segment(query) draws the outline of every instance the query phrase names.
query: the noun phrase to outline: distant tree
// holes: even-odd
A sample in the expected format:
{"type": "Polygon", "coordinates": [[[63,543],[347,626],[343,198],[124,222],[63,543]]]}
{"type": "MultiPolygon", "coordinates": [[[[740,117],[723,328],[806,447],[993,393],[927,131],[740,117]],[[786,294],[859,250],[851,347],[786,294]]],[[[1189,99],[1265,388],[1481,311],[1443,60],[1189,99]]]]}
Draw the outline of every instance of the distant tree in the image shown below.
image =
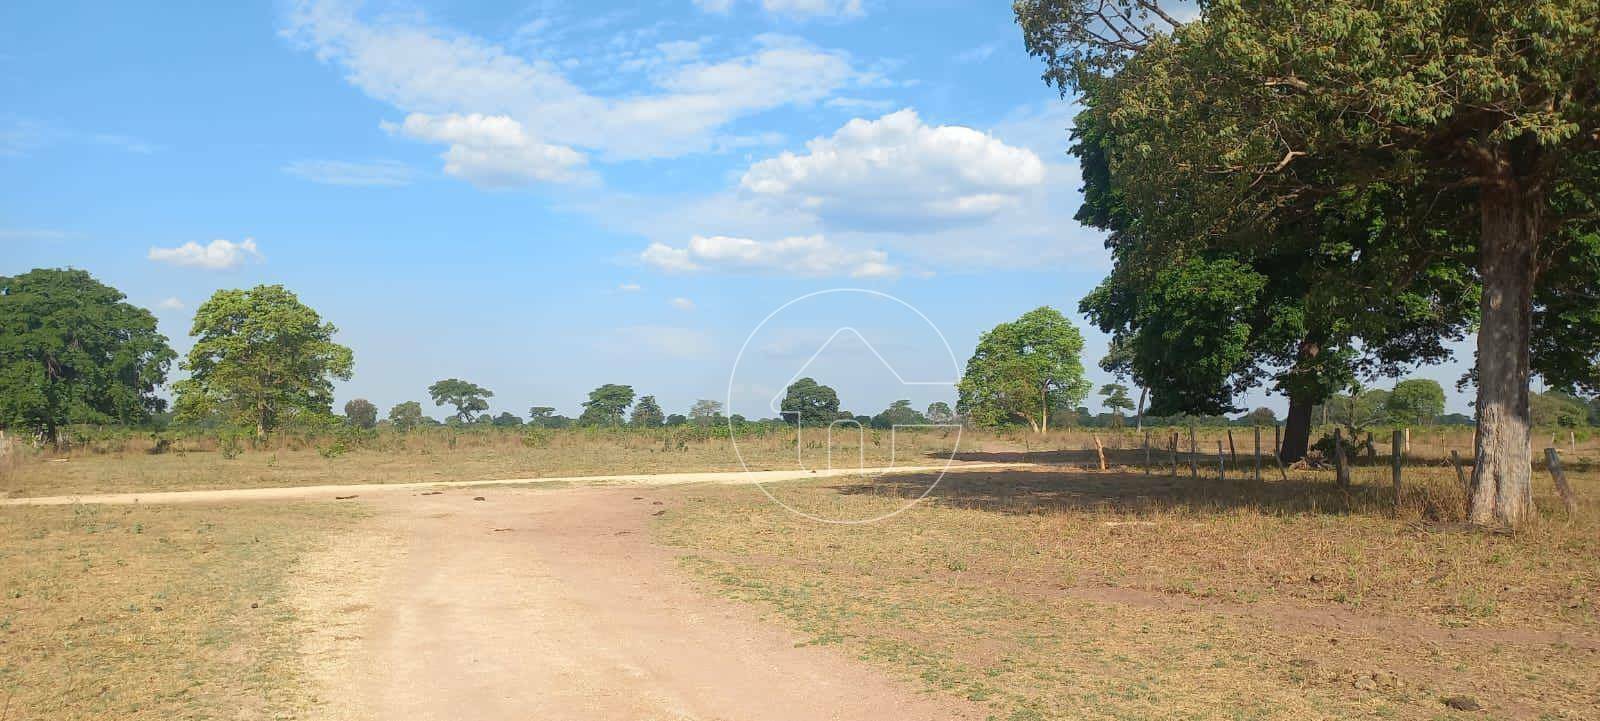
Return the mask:
{"type": "Polygon", "coordinates": [[[529,409],[528,425],[538,427],[552,427],[552,422],[555,417],[555,408],[543,406],[534,406],[529,409]]]}
{"type": "Polygon", "coordinates": [[[332,414],[332,380],[349,380],[353,369],[352,350],[331,340],[337,329],[281,285],[260,285],[248,290],[220,290],[198,308],[190,335],[197,338],[182,366],[191,376],[175,384],[177,416],[184,420],[196,420],[218,413],[231,422],[253,425],[258,436],[263,436],[285,418],[300,414],[332,414]]]}
{"type": "Polygon", "coordinates": [[[689,419],[699,425],[706,425],[711,423],[722,416],[724,406],[721,402],[707,399],[700,399],[693,404],[688,415],[689,419]]]}
{"type": "Polygon", "coordinates": [[[1136,407],[1127,394],[1128,389],[1125,385],[1112,383],[1103,385],[1098,393],[1106,398],[1101,404],[1111,412],[1112,427],[1119,427],[1123,426],[1124,411],[1132,410],[1136,407]]]}
{"type": "Polygon", "coordinates": [[[494,419],[489,414],[485,413],[474,418],[471,424],[488,426],[494,424],[494,419]]]}
{"type": "Polygon", "coordinates": [[[491,422],[493,426],[511,428],[519,427],[523,425],[522,419],[508,412],[503,412],[493,418],[491,422]]]}
{"type": "Polygon", "coordinates": [[[780,406],[784,419],[791,424],[812,426],[829,424],[839,416],[839,399],[835,390],[828,386],[819,384],[813,378],[805,377],[797,380],[787,387],[785,396],[780,406]]]}
{"type": "Polygon", "coordinates": [[[938,401],[930,404],[927,409],[925,415],[929,422],[936,424],[952,424],[955,420],[955,415],[948,403],[942,401],[938,401]]]}
{"type": "Polygon", "coordinates": [[[1530,397],[1532,421],[1534,426],[1546,428],[1560,427],[1569,428],[1586,426],[1590,409],[1580,398],[1561,392],[1547,392],[1545,393],[1533,393],[1530,397]]]}
{"type": "Polygon", "coordinates": [[[436,406],[451,405],[456,409],[455,417],[463,423],[472,422],[477,413],[487,410],[489,406],[487,399],[494,396],[493,392],[474,383],[450,377],[436,382],[428,387],[429,394],[436,406]]]}
{"type": "Polygon", "coordinates": [[[388,414],[388,419],[395,428],[403,432],[409,431],[425,423],[420,403],[413,401],[408,401],[397,404],[391,408],[388,414]]]}
{"type": "Polygon", "coordinates": [[[166,408],[166,402],[153,393],[164,382],[174,354],[149,311],[124,302],[126,296],[81,270],[37,269],[15,277],[0,276],[0,427],[22,427],[42,434],[51,444],[59,443],[59,427],[76,422],[116,422],[126,424],[143,422],[166,408]]]}
{"type": "Polygon", "coordinates": [[[1348,393],[1334,395],[1328,398],[1323,405],[1314,410],[1314,414],[1320,412],[1326,422],[1336,423],[1345,426],[1346,433],[1352,438],[1374,426],[1389,422],[1390,418],[1387,409],[1390,392],[1379,389],[1365,389],[1358,383],[1352,385],[1348,393]]]}
{"type": "Polygon", "coordinates": [[[669,414],[665,420],[665,425],[670,426],[677,426],[684,425],[688,421],[687,417],[681,414],[669,414]]]}
{"type": "Polygon", "coordinates": [[[631,386],[615,384],[604,384],[589,393],[588,400],[583,403],[584,410],[577,421],[582,425],[622,425],[627,409],[632,405],[635,395],[631,386]]]}
{"type": "Polygon", "coordinates": [[[1245,416],[1244,420],[1251,425],[1260,426],[1269,426],[1276,425],[1277,419],[1275,412],[1272,409],[1264,407],[1258,407],[1245,416]]]}
{"type": "Polygon", "coordinates": [[[664,420],[664,414],[654,395],[647,395],[640,398],[633,411],[631,418],[631,422],[634,426],[651,428],[661,426],[664,420]]]}
{"type": "Polygon", "coordinates": [[[1048,431],[1051,408],[1075,404],[1086,396],[1091,386],[1085,378],[1081,358],[1083,339],[1077,328],[1058,311],[1049,307],[1041,307],[1025,314],[1015,321],[1001,324],[982,335],[960,383],[958,409],[979,424],[991,426],[1021,420],[1036,432],[1048,431]]]}
{"type": "Polygon", "coordinates": [[[923,425],[928,423],[928,419],[921,413],[912,408],[910,400],[896,400],[886,409],[870,419],[871,427],[886,429],[898,426],[923,425]]]}
{"type": "Polygon", "coordinates": [[[364,429],[371,429],[376,427],[378,418],[378,410],[376,406],[364,398],[358,398],[345,403],[344,410],[348,422],[353,426],[364,429]]]}
{"type": "Polygon", "coordinates": [[[1418,378],[1399,381],[1386,401],[1386,410],[1391,419],[1396,423],[1404,425],[1431,425],[1444,411],[1445,397],[1441,385],[1435,380],[1418,378]]]}

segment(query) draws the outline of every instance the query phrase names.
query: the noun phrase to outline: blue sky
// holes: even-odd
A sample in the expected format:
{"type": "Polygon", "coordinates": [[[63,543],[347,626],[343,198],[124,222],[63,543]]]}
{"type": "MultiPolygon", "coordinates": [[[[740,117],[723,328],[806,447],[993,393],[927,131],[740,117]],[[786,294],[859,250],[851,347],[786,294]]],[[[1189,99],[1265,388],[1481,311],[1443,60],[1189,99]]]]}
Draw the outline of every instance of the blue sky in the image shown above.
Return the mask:
{"type": "MultiPolygon", "coordinates": [[[[201,3],[174,13],[128,3],[7,3],[0,16],[0,274],[47,266],[80,266],[154,311],[181,353],[193,309],[215,290],[282,282],[335,324],[356,355],[356,374],[337,394],[389,404],[425,398],[425,386],[442,377],[465,377],[495,390],[495,411],[550,404],[571,415],[594,385],[625,382],[681,413],[697,398],[733,398],[735,411],[764,416],[765,396],[841,326],[856,328],[867,344],[847,337],[829,347],[813,375],[839,389],[847,409],[874,413],[896,398],[954,401],[952,388],[898,383],[900,379],[948,377],[949,353],[963,364],[982,330],[1043,304],[1066,310],[1084,329],[1092,378],[1106,342],[1074,310],[1109,267],[1099,236],[1072,221],[1080,178],[1065,150],[1072,109],[1043,84],[1004,3],[867,0],[673,0],[613,2],[201,3]],[[798,304],[750,335],[772,311],[805,294],[836,288],[870,289],[903,300],[933,323],[878,295],[824,294],[798,304]]],[[[1460,364],[1430,372],[1452,386],[1460,364]]],[[[1283,404],[1257,393],[1251,403],[1283,404]]]]}

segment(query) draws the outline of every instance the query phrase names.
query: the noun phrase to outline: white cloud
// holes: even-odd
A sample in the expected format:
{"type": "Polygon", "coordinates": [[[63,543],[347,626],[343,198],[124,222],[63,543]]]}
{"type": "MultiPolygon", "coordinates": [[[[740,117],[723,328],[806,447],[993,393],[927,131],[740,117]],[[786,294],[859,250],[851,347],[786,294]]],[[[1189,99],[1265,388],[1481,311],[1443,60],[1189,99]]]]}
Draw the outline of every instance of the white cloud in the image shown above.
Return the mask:
{"type": "Polygon", "coordinates": [[[182,266],[203,268],[216,270],[233,268],[249,260],[260,260],[262,257],[254,240],[249,238],[237,243],[223,239],[216,239],[203,246],[194,240],[173,248],[151,248],[147,256],[151,260],[182,266]]]}
{"type": "Polygon", "coordinates": [[[530,136],[519,122],[507,116],[486,116],[481,114],[432,116],[413,112],[400,124],[384,124],[387,130],[420,140],[446,144],[450,147],[441,156],[445,162],[444,172],[482,187],[511,187],[537,182],[574,182],[588,179],[586,155],[567,147],[542,143],[530,136]]]}
{"type": "MultiPolygon", "coordinates": [[[[841,88],[876,82],[875,74],[855,70],[847,53],[820,49],[794,38],[772,35],[757,36],[746,53],[709,62],[687,44],[657,43],[653,61],[639,65],[651,87],[641,90],[632,87],[613,97],[599,95],[569,79],[566,64],[548,58],[526,57],[476,37],[431,25],[417,14],[366,21],[344,5],[318,0],[302,0],[290,11],[283,34],[344,71],[347,81],[364,92],[403,111],[428,116],[474,115],[507,117],[520,123],[530,146],[579,147],[615,159],[672,157],[711,149],[722,126],[746,116],[787,105],[815,103],[841,88]]],[[[627,59],[619,57],[592,71],[615,75],[627,59]]]]}
{"type": "Polygon", "coordinates": [[[636,283],[623,283],[618,286],[617,290],[624,292],[637,292],[642,290],[642,286],[636,283]]]}
{"type": "MultiPolygon", "coordinates": [[[[761,7],[767,12],[795,17],[860,17],[863,13],[862,0],[760,0],[761,7]]],[[[694,0],[695,4],[704,11],[722,14],[730,12],[736,0],[694,0]]]]}
{"type": "Polygon", "coordinates": [[[891,100],[882,100],[848,97],[833,97],[824,102],[825,107],[854,112],[883,112],[891,109],[897,104],[891,100]]]}
{"type": "Polygon", "coordinates": [[[670,304],[678,310],[689,311],[694,309],[695,305],[693,301],[687,298],[681,297],[677,297],[670,300],[670,304]]]}
{"type": "Polygon", "coordinates": [[[1017,206],[1045,181],[1045,165],[1033,151],[1009,145],[989,134],[965,126],[926,126],[914,110],[904,109],[875,120],[852,119],[831,137],[810,140],[804,154],[787,153],[752,165],[739,182],[742,190],[754,197],[813,214],[830,227],[863,230],[922,230],[980,221],[1017,206]]]}
{"type": "Polygon", "coordinates": [[[955,55],[952,59],[958,63],[964,64],[980,62],[986,60],[994,54],[999,47],[997,43],[988,43],[970,48],[955,55]]]}
{"type": "Polygon", "coordinates": [[[778,273],[805,276],[848,276],[860,278],[894,277],[899,270],[888,263],[887,253],[877,250],[854,250],[831,242],[821,235],[791,237],[765,242],[739,237],[696,235],[683,247],[675,247],[659,242],[650,244],[641,254],[640,259],[647,264],[667,272],[692,272],[701,271],[778,273]]]}
{"type": "Polygon", "coordinates": [[[157,303],[157,307],[168,310],[183,310],[186,306],[181,300],[175,297],[169,297],[157,303]]]}
{"type": "Polygon", "coordinates": [[[369,162],[358,162],[327,160],[298,160],[283,166],[283,172],[315,183],[343,186],[363,186],[386,187],[410,185],[414,174],[410,166],[396,161],[384,160],[369,162]]]}

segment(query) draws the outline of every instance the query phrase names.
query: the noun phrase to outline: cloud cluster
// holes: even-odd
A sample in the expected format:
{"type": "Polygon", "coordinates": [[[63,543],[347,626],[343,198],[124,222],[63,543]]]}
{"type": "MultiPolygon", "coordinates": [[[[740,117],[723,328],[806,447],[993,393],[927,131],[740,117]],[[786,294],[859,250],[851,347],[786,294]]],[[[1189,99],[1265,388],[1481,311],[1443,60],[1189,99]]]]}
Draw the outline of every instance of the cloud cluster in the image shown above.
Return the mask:
{"type": "MultiPolygon", "coordinates": [[[[795,17],[860,17],[863,13],[862,0],[760,0],[761,7],[767,12],[795,17]]],[[[697,7],[708,12],[719,13],[729,13],[736,0],[694,0],[697,7]]]]}
{"type": "Polygon", "coordinates": [[[863,230],[913,230],[975,222],[1016,207],[1045,181],[1045,165],[1033,151],[1009,145],[994,136],[964,126],[927,126],[913,109],[905,109],[874,120],[852,119],[831,136],[809,141],[803,154],[789,152],[755,163],[744,173],[739,187],[750,195],[789,208],[812,213],[830,227],[863,230]]]}
{"type": "MultiPolygon", "coordinates": [[[[876,76],[856,69],[847,54],[818,48],[793,37],[760,35],[744,53],[715,60],[703,59],[697,43],[659,43],[651,61],[633,69],[646,73],[647,88],[610,96],[600,95],[572,81],[565,63],[516,53],[477,37],[438,27],[415,14],[366,20],[345,4],[324,0],[302,0],[289,12],[284,35],[342,70],[348,82],[369,95],[407,113],[406,126],[418,116],[431,132],[416,135],[433,141],[440,125],[461,124],[463,118],[479,118],[477,126],[494,121],[499,131],[516,124],[515,153],[503,157],[495,152],[503,146],[448,140],[447,171],[468,179],[568,181],[582,177],[571,171],[589,150],[609,160],[672,157],[718,148],[723,127],[740,118],[783,106],[818,102],[842,88],[872,83],[876,76]]],[[[471,134],[471,140],[507,139],[480,127],[471,134]]]]}
{"type": "Polygon", "coordinates": [[[262,257],[258,250],[256,243],[251,237],[237,243],[223,239],[216,239],[205,245],[192,241],[173,248],[164,248],[152,247],[147,254],[150,260],[181,266],[218,270],[231,269],[251,260],[260,260],[262,257]]]}
{"type": "Polygon", "coordinates": [[[415,139],[449,145],[443,156],[445,174],[461,178],[481,187],[510,187],[536,182],[571,182],[585,178],[587,159],[585,155],[568,147],[540,142],[530,135],[518,121],[506,116],[488,116],[480,114],[451,114],[434,116],[413,112],[401,124],[385,124],[385,130],[415,139]]]}
{"type": "Polygon", "coordinates": [[[647,265],[669,272],[696,272],[700,271],[769,273],[805,276],[847,276],[861,278],[893,277],[899,270],[890,264],[884,251],[850,249],[831,242],[821,235],[791,237],[765,242],[746,238],[723,236],[694,236],[685,247],[674,247],[661,242],[651,243],[639,256],[647,265]]]}

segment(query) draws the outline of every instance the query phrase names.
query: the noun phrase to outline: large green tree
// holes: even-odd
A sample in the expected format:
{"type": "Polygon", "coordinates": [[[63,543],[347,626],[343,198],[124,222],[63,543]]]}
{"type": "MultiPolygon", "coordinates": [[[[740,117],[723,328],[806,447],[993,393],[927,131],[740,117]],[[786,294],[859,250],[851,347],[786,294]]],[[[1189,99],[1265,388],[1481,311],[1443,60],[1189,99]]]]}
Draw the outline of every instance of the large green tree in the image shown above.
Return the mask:
{"type": "Polygon", "coordinates": [[[166,402],[153,393],[164,382],[171,361],[176,357],[149,311],[126,303],[124,294],[97,281],[86,271],[66,269],[36,269],[14,277],[0,276],[0,426],[28,428],[53,443],[59,442],[58,428],[71,423],[139,423],[165,408],[166,402]]]}
{"type": "Polygon", "coordinates": [[[407,432],[424,423],[422,409],[418,401],[407,401],[394,405],[388,413],[388,419],[395,428],[402,432],[407,432]]]}
{"type": "Polygon", "coordinates": [[[582,425],[605,425],[614,426],[622,424],[629,407],[633,404],[635,393],[631,385],[605,384],[591,391],[587,400],[582,405],[584,409],[577,421],[582,425]]]}
{"type": "Polygon", "coordinates": [[[886,429],[898,427],[926,425],[930,422],[928,418],[911,406],[911,400],[896,400],[887,408],[871,418],[870,425],[875,428],[886,429]]]}
{"type": "Polygon", "coordinates": [[[805,377],[796,380],[787,387],[785,395],[780,404],[780,411],[784,420],[791,424],[810,426],[830,424],[839,418],[840,401],[836,391],[831,387],[820,384],[812,378],[805,377]]]}
{"type": "Polygon", "coordinates": [[[1405,425],[1432,425],[1444,411],[1445,399],[1443,388],[1436,380],[1422,378],[1413,378],[1398,382],[1386,400],[1386,409],[1390,418],[1397,423],[1405,425]]]}
{"type": "Polygon", "coordinates": [[[175,384],[177,416],[190,421],[219,414],[226,421],[254,427],[258,436],[263,436],[285,419],[301,413],[332,414],[333,380],[349,380],[354,367],[351,349],[332,341],[337,329],[281,285],[261,285],[248,290],[220,290],[198,308],[190,334],[196,339],[182,366],[191,376],[175,384]]]}
{"type": "Polygon", "coordinates": [[[474,383],[455,378],[448,378],[435,382],[428,387],[428,393],[436,406],[450,405],[456,409],[455,417],[462,423],[469,423],[475,421],[475,415],[490,408],[487,399],[493,397],[493,392],[474,383]]]}
{"type": "Polygon", "coordinates": [[[654,395],[648,395],[640,397],[634,408],[630,420],[632,425],[640,427],[653,428],[662,425],[665,419],[665,415],[654,395]]]}
{"type": "Polygon", "coordinates": [[[1520,523],[1532,510],[1528,380],[1534,371],[1589,384],[1599,375],[1600,333],[1589,332],[1597,279],[1592,270],[1596,188],[1600,186],[1600,42],[1600,0],[1333,0],[1309,5],[1291,0],[1221,0],[1206,4],[1201,20],[1154,34],[1134,47],[1102,49],[1099,68],[1041,45],[1046,57],[1059,57],[1073,82],[1089,89],[1114,128],[1108,155],[1122,201],[1155,234],[1237,238],[1259,246],[1318,212],[1325,202],[1377,192],[1392,194],[1405,226],[1385,248],[1394,285],[1416,281],[1416,269],[1454,246],[1458,237],[1426,232],[1471,223],[1476,250],[1464,265],[1479,281],[1475,483],[1470,515],[1474,522],[1520,523]]]}
{"type": "Polygon", "coordinates": [[[982,335],[959,384],[958,410],[980,425],[992,425],[1021,421],[1037,432],[1048,431],[1052,407],[1075,407],[1087,396],[1092,386],[1085,377],[1081,357],[1083,339],[1077,328],[1058,311],[1047,306],[1027,312],[1015,321],[1001,323],[982,335]]]}
{"type": "Polygon", "coordinates": [[[344,407],[345,415],[351,425],[364,429],[371,429],[376,427],[378,416],[378,410],[376,406],[364,398],[358,398],[347,402],[344,407]]]}

